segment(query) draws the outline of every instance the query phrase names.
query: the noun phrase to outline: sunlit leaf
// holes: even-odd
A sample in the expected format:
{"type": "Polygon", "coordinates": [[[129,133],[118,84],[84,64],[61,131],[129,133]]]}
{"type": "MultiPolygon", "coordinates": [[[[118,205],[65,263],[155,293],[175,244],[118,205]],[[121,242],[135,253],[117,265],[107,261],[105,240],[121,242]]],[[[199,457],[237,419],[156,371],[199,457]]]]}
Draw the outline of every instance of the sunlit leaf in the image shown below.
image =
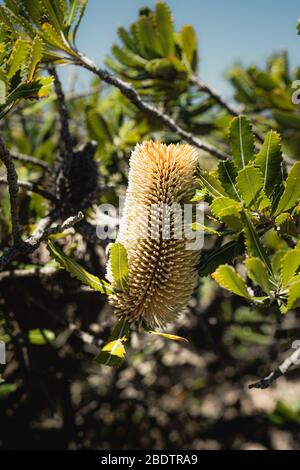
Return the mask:
{"type": "Polygon", "coordinates": [[[263,187],[267,195],[271,195],[274,191],[275,185],[281,182],[282,178],[282,172],[281,167],[282,163],[281,140],[280,135],[274,131],[270,131],[266,136],[263,144],[255,159],[255,164],[259,167],[261,172],[263,176],[263,187]]]}
{"type": "Polygon", "coordinates": [[[124,343],[128,340],[130,328],[129,324],[125,318],[122,318],[117,324],[114,328],[110,337],[108,341],[95,358],[95,361],[100,364],[116,367],[120,367],[125,357],[126,351],[124,345],[124,343]]]}
{"type": "Polygon", "coordinates": [[[208,194],[215,198],[221,197],[222,196],[226,196],[226,194],[219,180],[213,175],[201,169],[199,173],[199,177],[201,186],[208,192],[208,194]]]}
{"type": "Polygon", "coordinates": [[[74,277],[79,280],[93,289],[98,291],[104,294],[108,294],[112,292],[112,289],[109,283],[103,280],[102,280],[86,271],[81,265],[64,253],[53,243],[49,240],[47,245],[50,253],[58,263],[74,277]]]}
{"type": "Polygon", "coordinates": [[[215,235],[219,235],[219,232],[213,229],[212,228],[202,224],[198,222],[194,222],[193,224],[192,222],[192,230],[197,231],[204,232],[208,234],[215,235]]]}
{"type": "Polygon", "coordinates": [[[156,23],[161,45],[163,49],[165,56],[174,54],[174,45],[173,28],[173,24],[171,14],[169,8],[166,3],[161,2],[156,3],[155,13],[156,23]]]}
{"type": "Polygon", "coordinates": [[[244,211],[242,214],[242,219],[244,223],[244,231],[246,244],[248,252],[251,256],[260,258],[264,264],[267,267],[269,272],[272,273],[272,269],[269,258],[263,245],[252,222],[247,214],[244,211]]]}
{"type": "Polygon", "coordinates": [[[33,79],[36,72],[37,67],[42,58],[43,52],[43,42],[40,37],[35,37],[32,43],[31,48],[29,54],[29,60],[28,71],[27,80],[30,81],[33,79]]]}
{"type": "Polygon", "coordinates": [[[297,280],[297,281],[291,284],[288,290],[288,295],[287,310],[291,310],[296,308],[300,306],[300,280],[297,280]]]}
{"type": "Polygon", "coordinates": [[[276,210],[274,215],[276,216],[282,212],[290,209],[296,204],[300,197],[300,162],[296,162],[292,167],[288,175],[288,177],[285,183],[285,188],[283,193],[280,199],[276,210]]]}
{"type": "Polygon", "coordinates": [[[185,62],[190,66],[192,70],[195,70],[197,65],[197,38],[196,33],[194,29],[191,25],[184,25],[181,29],[178,35],[182,49],[185,62]]]}
{"type": "Polygon", "coordinates": [[[128,261],[127,252],[124,246],[121,243],[117,242],[112,244],[110,248],[110,256],[109,260],[111,272],[116,286],[123,291],[125,291],[127,287],[128,275],[128,261]]]}
{"type": "Polygon", "coordinates": [[[262,210],[270,206],[271,203],[266,196],[263,191],[263,176],[258,168],[256,168],[252,165],[246,165],[243,169],[239,171],[237,177],[236,181],[236,185],[239,195],[244,200],[245,206],[250,208],[253,206],[257,210],[262,210]]]}
{"type": "Polygon", "coordinates": [[[238,116],[232,120],[229,131],[229,133],[231,148],[234,161],[237,168],[240,169],[244,168],[249,162],[255,158],[254,149],[254,139],[251,127],[250,122],[245,116],[238,116]]]}
{"type": "Polygon", "coordinates": [[[164,338],[169,340],[176,341],[188,342],[188,340],[186,338],[179,336],[167,333],[165,333],[158,331],[150,330],[146,330],[147,332],[148,333],[152,335],[157,335],[164,338]]]}
{"type": "Polygon", "coordinates": [[[30,48],[30,45],[28,41],[20,39],[18,39],[14,45],[9,61],[7,74],[8,78],[12,78],[18,70],[20,70],[23,65],[23,68],[25,63],[26,65],[26,60],[28,56],[30,48]]]}
{"type": "Polygon", "coordinates": [[[300,265],[300,248],[296,248],[292,250],[290,250],[282,257],[281,262],[281,279],[283,288],[285,288],[290,282],[298,269],[300,265]]]}
{"type": "Polygon", "coordinates": [[[236,168],[233,161],[225,160],[221,160],[218,165],[218,176],[221,183],[228,196],[232,198],[240,201],[240,196],[236,187],[236,179],[237,173],[236,168]]]}
{"type": "Polygon", "coordinates": [[[28,331],[28,338],[30,343],[36,345],[44,345],[54,340],[55,339],[55,335],[53,331],[45,329],[41,330],[42,329],[33,329],[28,331]]]}
{"type": "Polygon", "coordinates": [[[241,276],[237,274],[233,267],[228,265],[221,265],[212,275],[213,279],[221,286],[226,289],[235,294],[246,298],[251,299],[251,296],[248,291],[245,283],[241,276]]]}
{"type": "Polygon", "coordinates": [[[268,271],[266,267],[260,258],[256,258],[252,257],[251,258],[247,258],[245,261],[245,265],[247,266],[248,270],[248,276],[257,284],[263,289],[263,291],[269,294],[271,289],[271,284],[268,271]]]}
{"type": "Polygon", "coordinates": [[[211,205],[211,210],[214,216],[226,224],[230,228],[237,231],[241,230],[242,226],[240,216],[240,212],[242,208],[241,204],[235,200],[226,197],[215,198],[211,205]]]}

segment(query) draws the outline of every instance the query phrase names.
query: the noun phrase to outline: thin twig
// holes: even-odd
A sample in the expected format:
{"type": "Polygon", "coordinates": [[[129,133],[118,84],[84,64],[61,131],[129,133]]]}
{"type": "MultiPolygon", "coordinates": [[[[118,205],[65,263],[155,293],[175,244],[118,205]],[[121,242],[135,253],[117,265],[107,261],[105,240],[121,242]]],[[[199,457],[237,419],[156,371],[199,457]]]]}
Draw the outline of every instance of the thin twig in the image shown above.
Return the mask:
{"type": "Polygon", "coordinates": [[[10,201],[10,206],[12,226],[12,231],[14,243],[21,243],[21,231],[19,217],[19,210],[18,191],[19,187],[18,182],[18,176],[13,162],[11,156],[9,152],[6,148],[1,138],[0,139],[0,158],[3,162],[6,168],[7,172],[7,180],[9,189],[10,201]]]}
{"type": "Polygon", "coordinates": [[[249,389],[255,388],[262,389],[268,388],[270,385],[280,377],[287,373],[291,366],[300,364],[300,345],[283,363],[266,377],[262,379],[255,383],[249,385],[249,389]]]}
{"type": "MultiPolygon", "coordinates": [[[[21,188],[27,189],[29,191],[33,192],[42,196],[46,199],[47,199],[55,203],[59,202],[58,201],[55,196],[50,193],[39,186],[38,183],[33,183],[19,180],[17,185],[21,188]]],[[[7,179],[5,178],[7,177],[0,177],[0,184],[8,185],[9,184],[7,179]]]]}
{"type": "Polygon", "coordinates": [[[35,251],[43,241],[47,239],[51,235],[55,234],[60,233],[72,227],[84,218],[83,212],[78,212],[78,214],[74,216],[70,217],[61,224],[53,227],[46,226],[51,223],[51,219],[49,216],[41,220],[37,228],[32,235],[25,240],[13,245],[10,249],[6,250],[0,258],[0,271],[2,271],[17,255],[22,254],[29,254],[35,251]]]}
{"type": "Polygon", "coordinates": [[[227,112],[233,116],[237,116],[242,113],[237,109],[235,108],[222,98],[220,94],[215,90],[197,77],[193,75],[190,80],[192,84],[196,86],[200,92],[201,91],[202,91],[208,94],[216,102],[223,108],[227,110],[227,112]]]}
{"type": "Polygon", "coordinates": [[[37,247],[40,243],[46,239],[51,235],[54,235],[62,232],[72,227],[79,222],[83,220],[84,216],[82,212],[78,212],[78,215],[72,216],[67,219],[61,224],[57,224],[56,226],[47,228],[43,230],[40,230],[31,235],[25,242],[33,247],[37,247]]]}
{"type": "Polygon", "coordinates": [[[77,65],[80,65],[99,77],[102,80],[109,84],[114,86],[120,90],[122,94],[126,97],[141,111],[157,119],[172,131],[178,134],[187,142],[196,147],[209,153],[222,160],[229,158],[228,154],[210,144],[204,142],[182,128],[168,115],[162,112],[155,107],[143,101],[134,88],[128,83],[123,81],[97,66],[93,61],[79,53],[77,65]]]}
{"type": "Polygon", "coordinates": [[[32,156],[26,155],[22,153],[14,151],[13,152],[11,151],[10,153],[12,158],[15,160],[22,162],[31,164],[37,166],[38,166],[47,171],[50,171],[50,169],[49,165],[45,162],[44,161],[32,156]]]}
{"type": "MultiPolygon", "coordinates": [[[[196,76],[192,76],[190,80],[192,84],[196,86],[198,90],[207,93],[212,98],[223,108],[230,114],[235,117],[241,115],[241,110],[237,109],[222,98],[222,96],[215,90],[203,81],[196,76]]],[[[259,141],[262,143],[264,139],[261,133],[257,129],[253,129],[253,131],[259,141]]]]}

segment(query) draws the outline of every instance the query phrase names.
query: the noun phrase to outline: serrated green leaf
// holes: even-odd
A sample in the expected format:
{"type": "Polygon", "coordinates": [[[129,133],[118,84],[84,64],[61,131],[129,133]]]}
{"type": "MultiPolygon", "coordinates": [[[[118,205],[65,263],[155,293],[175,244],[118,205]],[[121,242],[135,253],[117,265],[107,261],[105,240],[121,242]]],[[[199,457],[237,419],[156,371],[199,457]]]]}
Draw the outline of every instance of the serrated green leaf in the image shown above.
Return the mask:
{"type": "Polygon", "coordinates": [[[74,53],[73,52],[69,45],[66,41],[63,35],[58,32],[49,22],[44,22],[41,27],[43,39],[51,46],[55,49],[61,50],[66,52],[72,55],[74,53]]]}
{"type": "Polygon", "coordinates": [[[198,222],[195,222],[191,224],[192,230],[197,231],[204,232],[210,234],[219,236],[220,235],[219,232],[213,229],[212,228],[202,224],[198,222]]]}
{"type": "Polygon", "coordinates": [[[244,211],[241,215],[244,223],[244,228],[245,240],[248,252],[251,256],[260,258],[264,264],[268,269],[269,273],[273,275],[271,264],[265,249],[261,242],[256,230],[251,221],[248,215],[244,211]]]}
{"type": "Polygon", "coordinates": [[[285,183],[285,188],[283,193],[280,199],[276,210],[274,215],[276,216],[280,214],[281,212],[286,211],[292,208],[296,204],[300,197],[300,162],[296,162],[292,167],[288,175],[288,177],[285,183]]]}
{"type": "Polygon", "coordinates": [[[36,345],[44,345],[54,340],[55,339],[55,335],[53,331],[45,329],[41,330],[42,329],[33,329],[28,331],[28,338],[30,343],[36,345]]]}
{"type": "Polygon", "coordinates": [[[145,69],[148,73],[154,77],[158,77],[166,79],[171,78],[174,73],[174,68],[173,66],[169,60],[164,58],[160,58],[158,59],[154,59],[147,62],[145,69]]]}
{"type": "Polygon", "coordinates": [[[292,250],[290,250],[282,257],[281,262],[281,267],[280,272],[281,276],[281,280],[283,288],[285,288],[291,281],[298,269],[300,265],[300,248],[296,248],[292,250]]]}
{"type": "Polygon", "coordinates": [[[131,35],[125,28],[121,27],[119,27],[117,31],[118,35],[120,39],[126,47],[128,49],[136,53],[138,53],[138,48],[137,50],[136,44],[131,35]]]}
{"type": "Polygon", "coordinates": [[[211,206],[211,210],[214,216],[226,224],[230,228],[237,231],[241,231],[242,227],[240,216],[240,212],[242,208],[241,204],[235,200],[231,199],[228,197],[221,197],[213,200],[211,206]]]}
{"type": "Polygon", "coordinates": [[[35,35],[36,32],[33,26],[25,17],[18,13],[16,13],[12,10],[3,6],[2,6],[0,10],[1,14],[0,15],[1,19],[7,24],[11,34],[15,37],[19,38],[18,32],[14,30],[18,30],[20,26],[24,31],[30,35],[35,35]],[[17,27],[15,26],[18,25],[17,27]]]}
{"type": "Polygon", "coordinates": [[[50,0],[39,0],[39,1],[44,8],[44,11],[47,17],[51,23],[58,33],[60,33],[62,29],[62,25],[60,22],[55,10],[52,5],[53,1],[52,3],[50,0]]]}
{"type": "Polygon", "coordinates": [[[53,7],[53,8],[55,11],[57,17],[61,25],[63,25],[63,23],[66,13],[67,9],[67,5],[65,1],[66,0],[57,0],[53,2],[52,1],[53,7]]]}
{"type": "Polygon", "coordinates": [[[164,55],[164,50],[161,43],[160,39],[154,27],[153,18],[148,16],[142,16],[137,23],[137,27],[141,46],[142,46],[145,53],[148,58],[153,58],[158,56],[163,57],[164,55]]]}
{"type": "Polygon", "coordinates": [[[49,239],[47,246],[50,253],[57,262],[74,277],[79,280],[93,289],[98,291],[104,294],[108,294],[113,292],[113,290],[109,283],[103,280],[102,280],[86,271],[81,265],[64,253],[53,243],[49,239]]]}
{"type": "Polygon", "coordinates": [[[232,198],[240,201],[240,197],[237,190],[236,185],[236,181],[237,173],[236,168],[233,161],[224,160],[219,162],[218,167],[218,176],[222,186],[226,192],[227,195],[232,198]]]}
{"type": "Polygon", "coordinates": [[[155,10],[155,17],[158,33],[160,40],[161,46],[165,56],[172,55],[174,54],[174,45],[173,28],[173,24],[171,14],[169,8],[166,4],[162,2],[157,2],[155,10]]]}
{"type": "Polygon", "coordinates": [[[279,134],[274,131],[270,131],[266,136],[263,144],[255,159],[255,164],[259,167],[261,172],[263,176],[263,187],[265,191],[268,196],[273,194],[275,185],[280,183],[282,179],[282,170],[281,168],[282,162],[281,139],[279,134]]]}
{"type": "Polygon", "coordinates": [[[276,217],[275,222],[276,225],[279,229],[279,233],[282,234],[292,236],[294,237],[298,237],[298,234],[297,227],[293,218],[290,213],[286,212],[282,212],[279,216],[276,217]]]}
{"type": "Polygon", "coordinates": [[[74,27],[72,36],[73,42],[76,38],[76,36],[80,25],[85,12],[88,1],[89,0],[81,0],[80,8],[79,9],[78,18],[74,27]]]}
{"type": "Polygon", "coordinates": [[[205,192],[198,189],[197,189],[194,194],[191,200],[191,202],[197,202],[203,200],[205,197],[206,192],[205,194],[205,192]]]}
{"type": "Polygon", "coordinates": [[[27,79],[29,82],[32,81],[35,75],[38,66],[40,61],[41,61],[43,53],[43,42],[40,37],[36,36],[33,40],[29,54],[29,61],[27,79]]]}
{"type": "Polygon", "coordinates": [[[115,285],[124,292],[127,289],[128,273],[129,268],[128,267],[128,263],[127,252],[124,246],[120,242],[116,242],[110,246],[110,256],[109,261],[111,270],[115,285]]]}
{"type": "Polygon", "coordinates": [[[291,310],[296,308],[300,306],[300,280],[297,280],[297,281],[291,284],[288,290],[287,310],[291,310]]]}
{"type": "Polygon", "coordinates": [[[194,71],[196,70],[197,64],[197,38],[196,33],[194,29],[191,25],[184,25],[181,29],[179,33],[179,39],[183,54],[183,59],[186,65],[194,71]]]}
{"type": "Polygon", "coordinates": [[[124,317],[116,324],[110,337],[107,344],[104,346],[94,360],[100,364],[116,367],[120,367],[125,357],[126,352],[124,344],[129,338],[130,325],[124,317]]]}
{"type": "Polygon", "coordinates": [[[81,2],[81,0],[70,0],[70,5],[66,20],[66,25],[70,27],[71,27],[77,16],[78,12],[81,2]]]}
{"type": "Polygon", "coordinates": [[[221,265],[212,275],[213,279],[221,286],[226,289],[235,294],[246,298],[251,300],[251,297],[247,289],[246,285],[244,281],[239,274],[237,274],[233,267],[228,265],[221,265]]]}
{"type": "Polygon", "coordinates": [[[255,210],[261,210],[270,207],[271,203],[266,196],[263,191],[263,176],[258,168],[257,168],[252,165],[246,165],[243,169],[239,171],[236,180],[236,185],[238,192],[240,196],[243,200],[246,207],[250,208],[254,206],[255,210]]]}
{"type": "Polygon", "coordinates": [[[229,132],[230,142],[233,157],[235,165],[239,169],[243,169],[249,162],[255,158],[254,149],[254,138],[251,127],[250,121],[244,116],[238,116],[231,121],[229,132]]]}
{"type": "Polygon", "coordinates": [[[251,257],[245,260],[245,264],[248,269],[248,276],[257,284],[263,289],[263,291],[269,294],[271,289],[271,280],[270,282],[268,271],[265,265],[260,258],[251,257]]]}
{"type": "Polygon", "coordinates": [[[42,7],[39,1],[26,0],[22,0],[23,6],[24,4],[25,9],[30,17],[33,21],[34,23],[39,24],[40,19],[42,14],[42,7]]]}
{"type": "MultiPolygon", "coordinates": [[[[130,24],[130,30],[133,40],[135,44],[135,48],[137,53],[142,57],[145,52],[139,36],[138,26],[137,22],[130,24]]],[[[132,50],[134,50],[133,48],[132,50]]]]}
{"type": "Polygon", "coordinates": [[[282,261],[283,258],[287,252],[286,248],[281,250],[279,250],[274,253],[271,259],[271,262],[273,271],[276,275],[280,273],[282,261]]]}
{"type": "Polygon", "coordinates": [[[20,70],[26,64],[26,60],[28,56],[30,48],[30,44],[27,40],[18,39],[14,45],[9,61],[8,65],[7,76],[8,78],[12,78],[18,70],[20,70]]]}
{"type": "Polygon", "coordinates": [[[202,187],[206,189],[207,193],[214,198],[217,198],[222,196],[226,196],[226,194],[224,190],[221,185],[220,181],[213,175],[201,169],[199,172],[199,181],[202,187]]]}
{"type": "Polygon", "coordinates": [[[142,69],[146,66],[147,62],[140,56],[136,54],[125,48],[121,48],[117,45],[113,45],[111,49],[113,54],[119,62],[127,67],[131,67],[134,68],[138,67],[142,69]]]}
{"type": "Polygon", "coordinates": [[[40,98],[48,96],[51,90],[53,82],[53,77],[44,77],[42,76],[32,82],[28,83],[24,83],[18,86],[13,92],[8,95],[6,105],[16,102],[21,99],[25,99],[40,98]]]}

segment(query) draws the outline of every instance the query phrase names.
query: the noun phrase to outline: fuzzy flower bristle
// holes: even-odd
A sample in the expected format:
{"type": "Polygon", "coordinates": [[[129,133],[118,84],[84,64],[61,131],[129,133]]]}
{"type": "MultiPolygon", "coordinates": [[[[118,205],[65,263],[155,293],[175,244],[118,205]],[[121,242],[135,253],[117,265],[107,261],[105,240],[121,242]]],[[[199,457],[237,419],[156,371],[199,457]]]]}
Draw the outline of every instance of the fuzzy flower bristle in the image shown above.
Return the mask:
{"type": "Polygon", "coordinates": [[[129,182],[126,197],[124,210],[120,226],[118,241],[124,245],[128,254],[129,273],[127,291],[112,294],[109,299],[115,310],[116,315],[120,317],[126,316],[130,323],[143,323],[152,328],[157,326],[163,327],[178,316],[185,308],[191,296],[196,283],[197,276],[196,267],[199,257],[199,251],[187,250],[184,230],[181,238],[175,236],[175,218],[171,211],[168,237],[166,235],[160,212],[153,212],[153,208],[164,206],[167,210],[175,204],[182,206],[190,201],[195,184],[195,173],[197,158],[197,152],[190,145],[166,145],[150,141],[137,145],[131,155],[130,162],[129,182]],[[153,214],[159,214],[155,222],[153,214]]]}

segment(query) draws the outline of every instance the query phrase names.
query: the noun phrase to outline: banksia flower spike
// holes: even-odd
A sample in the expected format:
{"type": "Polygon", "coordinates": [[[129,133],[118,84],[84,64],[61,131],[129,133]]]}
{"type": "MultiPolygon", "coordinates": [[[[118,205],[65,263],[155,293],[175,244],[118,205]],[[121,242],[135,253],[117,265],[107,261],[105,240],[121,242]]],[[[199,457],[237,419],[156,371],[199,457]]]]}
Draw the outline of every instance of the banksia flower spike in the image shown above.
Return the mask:
{"type": "Polygon", "coordinates": [[[184,223],[181,218],[182,237],[176,236],[176,216],[171,210],[173,205],[181,207],[190,201],[194,189],[197,152],[189,145],[167,145],[148,141],[137,145],[132,153],[130,161],[129,181],[118,240],[127,250],[129,271],[126,291],[110,294],[110,300],[118,317],[126,317],[130,323],[144,324],[148,327],[163,327],[169,322],[174,320],[185,308],[195,287],[197,276],[196,267],[200,251],[186,249],[186,239],[184,231],[184,223]],[[163,210],[170,222],[166,228],[163,222],[163,210]]]}

